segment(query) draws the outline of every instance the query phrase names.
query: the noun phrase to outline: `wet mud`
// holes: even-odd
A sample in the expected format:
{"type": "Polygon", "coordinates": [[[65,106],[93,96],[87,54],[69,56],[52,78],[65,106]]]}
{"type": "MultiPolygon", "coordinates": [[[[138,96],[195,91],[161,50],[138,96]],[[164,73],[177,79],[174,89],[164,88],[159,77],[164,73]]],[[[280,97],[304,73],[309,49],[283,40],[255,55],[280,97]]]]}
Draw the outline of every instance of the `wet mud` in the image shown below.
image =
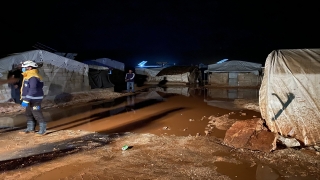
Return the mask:
{"type": "MultiPolygon", "coordinates": [[[[0,130],[0,143],[4,145],[0,150],[0,179],[125,179],[256,179],[260,180],[269,179],[320,179],[320,157],[316,151],[308,149],[278,149],[271,153],[266,153],[241,149],[233,149],[224,145],[222,141],[227,128],[233,121],[260,118],[260,113],[252,110],[234,108],[234,106],[218,106],[208,103],[208,90],[198,89],[187,89],[183,87],[175,87],[170,89],[154,88],[110,101],[96,101],[60,108],[45,109],[44,114],[48,121],[48,132],[46,136],[36,137],[32,134],[20,135],[17,130],[24,128],[25,124],[23,115],[7,117],[13,128],[4,128],[0,130]],[[222,123],[226,120],[226,124],[210,126],[210,117],[219,117],[222,123]],[[125,145],[132,147],[125,151],[120,150],[125,145]]],[[[258,98],[250,91],[245,97],[232,94],[218,100],[230,103],[239,98],[252,100],[258,98]]],[[[211,95],[210,101],[215,100],[217,91],[215,89],[215,96],[211,95]]]]}

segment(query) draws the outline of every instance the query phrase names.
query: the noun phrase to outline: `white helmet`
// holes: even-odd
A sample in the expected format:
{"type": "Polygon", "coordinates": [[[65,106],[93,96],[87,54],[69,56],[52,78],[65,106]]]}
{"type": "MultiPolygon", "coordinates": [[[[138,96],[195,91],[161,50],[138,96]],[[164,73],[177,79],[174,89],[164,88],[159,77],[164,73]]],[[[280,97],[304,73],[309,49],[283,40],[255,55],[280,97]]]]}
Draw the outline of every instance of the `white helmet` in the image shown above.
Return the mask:
{"type": "Polygon", "coordinates": [[[38,67],[37,63],[34,62],[30,60],[26,61],[22,63],[22,67],[32,67],[37,68],[38,67]]]}

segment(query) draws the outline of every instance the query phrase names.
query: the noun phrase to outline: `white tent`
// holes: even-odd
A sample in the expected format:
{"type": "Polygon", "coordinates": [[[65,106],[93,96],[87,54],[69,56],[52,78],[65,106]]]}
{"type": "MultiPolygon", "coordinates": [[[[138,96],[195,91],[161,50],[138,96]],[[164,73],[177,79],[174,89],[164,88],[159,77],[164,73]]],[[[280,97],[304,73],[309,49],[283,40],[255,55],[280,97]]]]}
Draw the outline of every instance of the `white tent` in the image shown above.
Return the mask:
{"type": "Polygon", "coordinates": [[[306,145],[320,143],[320,60],[320,49],[296,49],[292,50],[275,50],[268,55],[265,65],[265,71],[261,87],[259,93],[259,104],[262,117],[271,131],[290,137],[294,137],[306,145]]]}
{"type": "Polygon", "coordinates": [[[233,60],[222,63],[216,64],[212,64],[208,65],[208,69],[204,71],[205,73],[212,72],[251,72],[257,75],[259,75],[259,71],[261,71],[262,64],[249,62],[236,60],[233,60]]]}
{"type": "MultiPolygon", "coordinates": [[[[45,51],[41,50],[33,50],[20,53],[16,53],[4,58],[0,59],[0,73],[4,76],[0,77],[2,79],[6,78],[6,74],[11,70],[13,66],[19,64],[24,61],[28,60],[32,60],[38,63],[42,63],[44,65],[39,68],[39,74],[43,77],[44,85],[43,89],[46,97],[45,98],[51,99],[62,93],[69,93],[89,90],[90,89],[88,77],[88,72],[89,68],[88,65],[80,62],[45,51]]],[[[0,96],[0,102],[4,102],[10,99],[10,90],[7,85],[2,85],[0,88],[1,93],[0,96]]]]}
{"type": "Polygon", "coordinates": [[[203,72],[208,73],[208,84],[218,85],[229,86],[244,86],[242,87],[251,86],[259,86],[261,82],[260,72],[261,70],[262,64],[243,61],[234,60],[216,64],[212,64],[208,65],[208,69],[203,72]]]}
{"type": "Polygon", "coordinates": [[[8,71],[12,69],[13,64],[18,64],[24,61],[28,60],[32,60],[38,63],[42,63],[51,64],[55,66],[57,68],[63,68],[68,70],[69,71],[73,71],[86,75],[88,74],[88,65],[82,63],[77,61],[60,56],[53,53],[41,50],[31,50],[33,51],[28,51],[20,53],[16,53],[4,58],[0,59],[0,73],[4,74],[3,73],[8,71]]]}

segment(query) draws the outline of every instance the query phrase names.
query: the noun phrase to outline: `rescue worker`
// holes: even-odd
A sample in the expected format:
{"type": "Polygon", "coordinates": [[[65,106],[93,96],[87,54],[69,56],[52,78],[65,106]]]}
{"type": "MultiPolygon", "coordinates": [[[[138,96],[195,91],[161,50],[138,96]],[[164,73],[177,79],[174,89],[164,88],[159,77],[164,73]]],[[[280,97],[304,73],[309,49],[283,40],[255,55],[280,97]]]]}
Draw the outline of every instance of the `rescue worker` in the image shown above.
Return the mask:
{"type": "Polygon", "coordinates": [[[42,82],[42,78],[39,74],[37,69],[38,65],[34,62],[29,60],[22,63],[22,70],[23,80],[21,90],[21,96],[22,104],[21,102],[22,107],[26,108],[26,112],[25,113],[27,120],[27,128],[23,131],[21,132],[26,133],[35,132],[36,120],[39,124],[39,130],[36,135],[44,135],[46,132],[46,127],[47,125],[41,110],[41,103],[44,95],[43,88],[44,83],[42,82]]]}

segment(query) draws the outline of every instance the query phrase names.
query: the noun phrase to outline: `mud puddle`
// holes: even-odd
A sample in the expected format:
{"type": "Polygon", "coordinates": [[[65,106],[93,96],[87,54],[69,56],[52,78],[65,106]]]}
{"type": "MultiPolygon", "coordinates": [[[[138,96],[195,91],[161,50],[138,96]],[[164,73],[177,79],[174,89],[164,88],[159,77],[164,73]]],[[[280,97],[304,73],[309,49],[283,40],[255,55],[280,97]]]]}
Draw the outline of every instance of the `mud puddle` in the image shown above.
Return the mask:
{"type": "MultiPolygon", "coordinates": [[[[87,139],[86,146],[99,149],[85,161],[81,162],[74,161],[73,164],[68,164],[69,161],[60,162],[57,169],[46,166],[47,171],[42,172],[39,167],[37,179],[46,179],[54,174],[61,174],[60,178],[71,176],[77,177],[78,172],[83,171],[79,178],[105,177],[104,173],[110,174],[110,177],[117,179],[140,176],[136,172],[141,172],[141,177],[156,178],[160,176],[172,178],[164,174],[174,174],[176,178],[188,179],[193,178],[215,179],[214,177],[220,177],[220,179],[289,179],[293,176],[285,177],[282,172],[288,167],[272,167],[259,162],[255,163],[249,163],[250,156],[235,158],[229,148],[213,143],[210,138],[222,140],[228,127],[236,120],[243,120],[260,117],[260,113],[248,110],[236,110],[228,106],[224,108],[210,105],[205,101],[208,91],[199,89],[176,88],[151,88],[147,91],[116,99],[114,101],[92,102],[69,107],[44,110],[45,117],[49,120],[48,127],[48,136],[53,142],[37,147],[24,150],[25,144],[19,145],[20,151],[11,154],[13,158],[23,154],[35,158],[43,159],[38,151],[45,149],[47,154],[56,152],[56,155],[47,155],[53,159],[62,157],[65,151],[70,151],[70,155],[83,159],[77,154],[73,154],[73,152],[79,153],[81,149],[87,150],[82,143],[78,143],[84,138],[61,141],[53,139],[61,132],[72,130],[76,132],[97,132],[101,135],[128,132],[132,132],[137,135],[120,138],[121,143],[102,142],[100,137],[87,139]],[[102,161],[92,162],[100,154],[105,158],[107,149],[112,147],[115,149],[110,157],[102,161]],[[133,145],[132,149],[118,154],[124,144],[133,145]],[[157,135],[148,140],[149,136],[141,140],[139,134],[149,133],[157,135]],[[216,122],[213,126],[209,126],[212,118],[216,118],[216,122]],[[207,128],[211,128],[211,132],[205,137],[207,128]],[[203,139],[189,139],[198,136],[203,139]],[[131,171],[124,170],[125,165],[131,171]],[[97,174],[90,176],[93,171],[97,174]],[[92,168],[98,169],[96,173],[92,168]],[[96,141],[91,142],[92,139],[96,139],[96,141]],[[101,167],[108,167],[102,170],[101,167]],[[113,162],[111,166],[109,161],[113,162]],[[102,146],[103,150],[99,150],[102,146]]],[[[23,127],[25,124],[23,116],[15,116],[8,120],[16,127],[23,127]]],[[[314,176],[306,176],[300,178],[314,179],[314,176]]],[[[26,161],[31,161],[26,156],[26,161]]],[[[224,102],[230,102],[230,98],[224,102]]]]}
{"type": "MultiPolygon", "coordinates": [[[[209,106],[203,101],[203,95],[198,92],[192,95],[183,88],[153,88],[148,91],[118,99],[113,102],[105,102],[79,107],[73,107],[69,110],[64,108],[62,111],[67,111],[66,117],[57,118],[49,123],[49,130],[55,131],[69,129],[76,130],[93,131],[106,134],[113,133],[131,132],[142,133],[150,133],[158,135],[197,136],[205,135],[205,128],[207,127],[210,116],[218,117],[225,114],[233,113],[231,118],[243,120],[261,116],[260,114],[252,111],[235,111],[209,106]],[[246,114],[244,117],[240,114],[246,114]]],[[[223,138],[226,129],[221,129],[213,128],[210,135],[223,138]]],[[[63,114],[59,113],[60,117],[63,114]]]]}

